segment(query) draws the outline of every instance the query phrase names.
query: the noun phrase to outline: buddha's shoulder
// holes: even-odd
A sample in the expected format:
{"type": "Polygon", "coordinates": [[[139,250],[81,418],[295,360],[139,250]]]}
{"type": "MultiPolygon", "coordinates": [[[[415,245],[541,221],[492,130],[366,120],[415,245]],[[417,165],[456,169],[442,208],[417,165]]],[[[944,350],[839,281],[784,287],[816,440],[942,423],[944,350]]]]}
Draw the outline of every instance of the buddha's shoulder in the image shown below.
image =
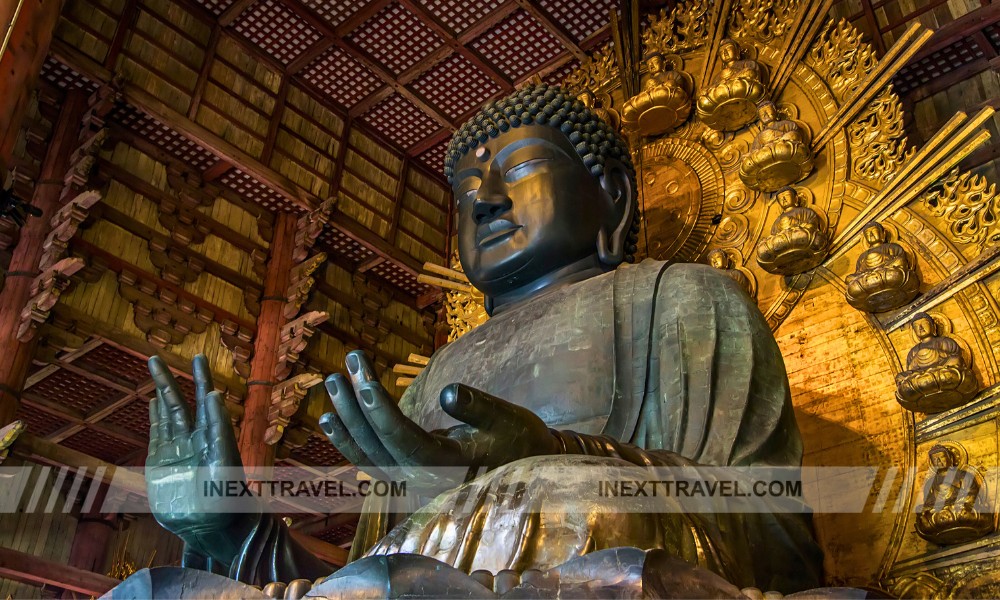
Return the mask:
{"type": "Polygon", "coordinates": [[[639,263],[622,265],[617,271],[618,277],[626,285],[633,286],[638,289],[655,289],[658,295],[674,293],[685,294],[696,292],[709,292],[733,289],[739,286],[724,272],[708,265],[693,263],[673,263],[647,259],[639,263]]]}

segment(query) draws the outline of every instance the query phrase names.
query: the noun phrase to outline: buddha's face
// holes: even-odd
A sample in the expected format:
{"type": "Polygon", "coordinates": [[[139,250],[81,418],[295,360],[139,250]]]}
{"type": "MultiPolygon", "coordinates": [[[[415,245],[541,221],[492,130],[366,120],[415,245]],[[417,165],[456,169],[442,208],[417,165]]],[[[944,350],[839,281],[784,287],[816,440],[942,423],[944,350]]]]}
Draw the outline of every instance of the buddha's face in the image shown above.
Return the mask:
{"type": "Polygon", "coordinates": [[[935,324],[933,319],[929,316],[923,315],[914,320],[912,326],[914,332],[918,339],[926,339],[933,336],[935,332],[935,324]]]}
{"type": "Polygon", "coordinates": [[[798,206],[797,195],[794,190],[788,189],[783,189],[778,194],[777,199],[779,206],[786,210],[798,206]]]}
{"type": "Polygon", "coordinates": [[[731,41],[727,40],[722,43],[719,49],[720,57],[724,62],[729,63],[738,60],[740,56],[740,49],[738,45],[731,41]]]}
{"type": "Polygon", "coordinates": [[[759,117],[762,123],[767,124],[773,122],[777,119],[777,110],[773,103],[767,102],[762,104],[758,109],[759,117]]]}
{"type": "Polygon", "coordinates": [[[712,267],[719,269],[724,269],[728,268],[728,258],[725,253],[720,250],[714,250],[708,255],[709,263],[712,267]]]}
{"type": "Polygon", "coordinates": [[[664,70],[664,63],[662,57],[659,55],[654,54],[649,57],[647,61],[649,72],[651,74],[658,74],[664,70]]]}
{"type": "Polygon", "coordinates": [[[471,282],[488,296],[495,297],[522,287],[596,253],[599,230],[615,219],[609,206],[614,204],[599,178],[591,174],[567,137],[555,128],[544,125],[515,127],[469,152],[454,166],[453,191],[458,207],[458,248],[463,269],[471,282]]]}
{"type": "Polygon", "coordinates": [[[944,446],[936,445],[938,446],[933,447],[929,453],[929,459],[932,466],[937,469],[946,469],[955,466],[956,462],[950,451],[944,446]]]}
{"type": "Polygon", "coordinates": [[[874,246],[883,243],[885,238],[884,230],[878,224],[874,223],[865,228],[864,233],[864,238],[869,246],[874,246]]]}

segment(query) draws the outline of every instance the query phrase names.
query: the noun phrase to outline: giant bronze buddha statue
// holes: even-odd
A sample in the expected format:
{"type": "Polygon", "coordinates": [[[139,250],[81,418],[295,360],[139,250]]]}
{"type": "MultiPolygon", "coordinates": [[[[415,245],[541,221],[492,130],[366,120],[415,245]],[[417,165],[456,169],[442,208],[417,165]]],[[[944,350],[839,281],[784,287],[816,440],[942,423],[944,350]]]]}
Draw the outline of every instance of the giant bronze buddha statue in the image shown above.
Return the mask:
{"type": "MultiPolygon", "coordinates": [[[[595,494],[594,469],[645,470],[651,467],[799,467],[802,451],[781,354],[759,309],[729,276],[710,266],[647,261],[632,265],[638,230],[635,174],[625,141],[578,100],[559,87],[532,85],[484,108],[455,134],[447,153],[446,170],[457,203],[459,259],[470,282],[483,292],[490,320],[436,352],[397,404],[383,388],[371,363],[360,351],[347,355],[347,375],[332,374],[325,383],[335,410],[322,418],[321,427],[343,455],[373,478],[402,477],[429,497],[396,516],[374,498],[367,501],[348,565],[313,586],[307,595],[331,598],[739,597],[741,587],[793,593],[819,585],[821,562],[807,509],[795,498],[797,510],[751,511],[716,497],[713,511],[687,511],[676,497],[657,497],[646,511],[627,511],[622,499],[595,494]]],[[[203,361],[196,360],[197,414],[193,422],[170,374],[155,357],[150,366],[159,388],[151,407],[152,438],[147,473],[150,501],[158,521],[186,541],[186,562],[256,586],[299,579],[298,591],[328,573],[289,538],[279,518],[259,511],[241,515],[204,513],[196,480],[175,476],[174,466],[240,466],[232,429],[203,361]]],[[[148,570],[134,586],[156,588],[148,570]]],[[[196,576],[177,570],[178,581],[196,576]]]]}

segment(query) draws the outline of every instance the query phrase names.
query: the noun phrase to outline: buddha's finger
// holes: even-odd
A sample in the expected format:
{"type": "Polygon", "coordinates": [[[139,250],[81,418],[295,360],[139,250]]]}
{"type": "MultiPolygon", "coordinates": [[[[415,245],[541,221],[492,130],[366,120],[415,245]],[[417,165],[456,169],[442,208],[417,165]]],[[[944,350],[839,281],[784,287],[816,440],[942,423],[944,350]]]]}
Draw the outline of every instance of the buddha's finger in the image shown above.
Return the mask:
{"type": "Polygon", "coordinates": [[[159,413],[157,405],[157,398],[151,398],[149,401],[149,420],[150,424],[148,450],[148,457],[153,457],[160,444],[159,425],[159,413]]]}
{"type": "Polygon", "coordinates": [[[206,427],[206,436],[209,452],[209,458],[219,465],[234,467],[242,467],[242,462],[230,416],[221,393],[217,391],[212,391],[201,400],[202,409],[205,415],[206,427]]]}
{"type": "Polygon", "coordinates": [[[395,466],[396,462],[393,457],[387,450],[360,407],[353,389],[344,376],[338,373],[328,377],[324,383],[339,418],[350,436],[362,451],[372,465],[385,468],[395,466]]]}
{"type": "Polygon", "coordinates": [[[373,477],[384,480],[388,479],[382,471],[373,465],[371,460],[353,438],[341,419],[336,413],[329,412],[320,416],[319,425],[329,440],[347,460],[373,477]]]}
{"type": "Polygon", "coordinates": [[[443,466],[455,464],[461,454],[458,441],[429,433],[405,415],[377,381],[355,386],[364,413],[386,448],[399,464],[405,466],[443,466]]]}
{"type": "Polygon", "coordinates": [[[543,424],[538,416],[527,409],[466,385],[458,383],[445,386],[440,395],[440,404],[447,414],[482,431],[517,432],[527,429],[536,424],[543,424]]]}
{"type": "Polygon", "coordinates": [[[188,408],[178,385],[166,364],[159,356],[152,356],[147,363],[155,385],[163,400],[160,417],[170,422],[171,439],[175,436],[188,433],[192,427],[188,408]]]}
{"type": "Polygon", "coordinates": [[[192,361],[193,378],[195,386],[195,398],[197,404],[197,400],[205,397],[214,390],[212,375],[207,359],[204,354],[197,354],[192,361]]]}
{"type": "Polygon", "coordinates": [[[158,441],[158,446],[166,445],[172,442],[174,435],[170,420],[168,417],[168,409],[162,394],[159,390],[156,390],[157,419],[158,441]]]}

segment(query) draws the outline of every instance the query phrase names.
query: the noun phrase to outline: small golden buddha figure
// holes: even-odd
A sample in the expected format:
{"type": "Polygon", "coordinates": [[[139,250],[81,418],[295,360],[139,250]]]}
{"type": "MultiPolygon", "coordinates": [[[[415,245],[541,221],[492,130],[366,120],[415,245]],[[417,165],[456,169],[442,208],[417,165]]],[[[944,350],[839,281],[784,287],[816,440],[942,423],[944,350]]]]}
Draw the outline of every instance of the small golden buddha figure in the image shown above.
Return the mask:
{"type": "Polygon", "coordinates": [[[762,66],[755,60],[742,58],[742,49],[734,40],[725,39],[721,42],[719,53],[724,65],[721,71],[714,79],[711,85],[697,98],[697,114],[700,120],[713,129],[724,131],[735,131],[752,123],[758,117],[757,104],[767,98],[766,76],[762,66]]]}
{"type": "Polygon", "coordinates": [[[758,262],[763,269],[771,273],[785,275],[799,274],[815,267],[825,258],[829,239],[826,233],[824,222],[815,210],[801,205],[801,200],[793,188],[785,187],[778,192],[777,201],[783,210],[772,225],[770,235],[761,240],[756,249],[758,262]]]}
{"type": "Polygon", "coordinates": [[[610,108],[611,104],[610,97],[606,94],[597,95],[587,89],[579,94],[580,101],[600,118],[606,121],[615,130],[620,132],[621,126],[621,118],[617,110],[610,108]]]}
{"type": "Polygon", "coordinates": [[[693,78],[688,74],[675,68],[674,62],[665,60],[662,55],[654,53],[647,58],[648,75],[641,92],[635,95],[624,104],[622,111],[622,122],[625,130],[643,135],[659,135],[672,131],[684,123],[690,114],[692,105],[693,78]]]}
{"type": "Polygon", "coordinates": [[[864,228],[863,235],[867,248],[857,259],[855,272],[847,276],[846,281],[847,286],[846,299],[849,304],[859,310],[872,313],[882,312],[898,308],[910,302],[918,294],[919,282],[918,274],[909,257],[901,245],[888,241],[887,233],[882,225],[873,221],[864,228]]]}
{"type": "Polygon", "coordinates": [[[753,189],[764,192],[772,192],[803,179],[811,173],[814,167],[808,131],[804,126],[792,120],[780,119],[777,107],[770,101],[760,104],[759,115],[763,128],[756,136],[747,155],[742,159],[739,175],[744,184],[753,189]]]}
{"type": "Polygon", "coordinates": [[[707,254],[708,263],[713,267],[722,271],[733,280],[752,298],[756,298],[756,287],[750,276],[741,268],[736,266],[731,256],[721,249],[714,249],[707,254]]]}
{"type": "Polygon", "coordinates": [[[980,470],[969,466],[967,453],[961,445],[952,442],[934,445],[929,452],[931,467],[924,488],[924,503],[916,520],[915,529],[919,536],[928,541],[940,545],[949,545],[965,543],[981,538],[994,530],[994,517],[987,498],[986,482],[980,470]]]}
{"type": "Polygon", "coordinates": [[[908,410],[924,413],[936,413],[960,406],[971,400],[978,393],[978,383],[976,377],[964,355],[962,347],[951,337],[937,335],[937,325],[932,317],[925,313],[916,313],[911,328],[919,341],[908,353],[905,370],[896,375],[897,401],[908,410]]]}

